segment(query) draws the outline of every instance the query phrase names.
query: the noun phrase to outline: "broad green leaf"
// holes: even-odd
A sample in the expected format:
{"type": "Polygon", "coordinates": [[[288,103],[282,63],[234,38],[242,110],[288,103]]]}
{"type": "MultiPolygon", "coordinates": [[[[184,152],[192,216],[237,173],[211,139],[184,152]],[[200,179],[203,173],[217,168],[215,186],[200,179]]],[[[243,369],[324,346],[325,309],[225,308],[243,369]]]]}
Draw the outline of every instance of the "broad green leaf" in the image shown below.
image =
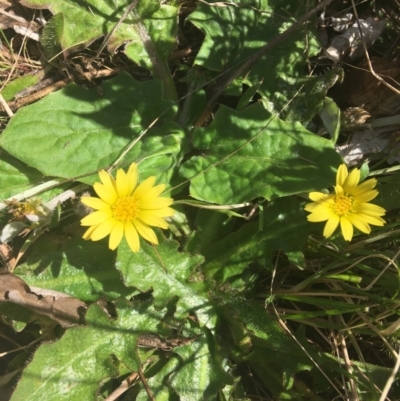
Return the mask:
{"type": "Polygon", "coordinates": [[[333,100],[327,97],[325,100],[325,103],[323,107],[320,111],[319,114],[323,122],[325,127],[330,135],[333,143],[336,143],[340,133],[341,116],[341,112],[339,108],[333,100]]]}
{"type": "Polygon", "coordinates": [[[109,300],[115,299],[121,296],[130,296],[136,291],[132,288],[127,288],[122,284],[120,274],[113,268],[115,253],[110,251],[105,243],[86,241],[80,238],[66,239],[59,241],[50,234],[45,236],[33,245],[33,249],[29,254],[26,261],[18,267],[18,274],[28,285],[62,292],[86,302],[96,301],[102,297],[109,300]]]}
{"type": "Polygon", "coordinates": [[[61,339],[51,344],[42,344],[36,352],[33,359],[25,369],[11,400],[16,401],[62,401],[78,400],[93,401],[97,400],[97,392],[102,381],[110,377],[115,377],[119,374],[115,358],[124,364],[132,371],[138,371],[141,365],[136,349],[139,335],[156,330],[163,316],[148,304],[131,304],[121,299],[116,305],[117,319],[112,319],[105,314],[99,305],[94,304],[90,307],[86,315],[86,326],[68,329],[61,339]]]}
{"type": "Polygon", "coordinates": [[[209,275],[223,282],[228,278],[241,273],[251,263],[258,262],[266,266],[270,265],[273,256],[278,249],[288,253],[302,250],[308,238],[308,227],[304,210],[300,201],[295,198],[282,198],[272,202],[264,212],[263,221],[263,230],[259,230],[259,222],[247,223],[243,227],[210,246],[203,252],[206,260],[203,270],[209,275]]]}
{"type": "Polygon", "coordinates": [[[189,277],[204,259],[199,255],[195,256],[177,251],[178,243],[170,240],[166,240],[159,234],[160,245],[152,246],[142,241],[140,251],[134,255],[124,240],[118,248],[116,264],[117,269],[122,272],[124,283],[128,286],[133,286],[144,292],[152,289],[155,302],[157,306],[164,306],[174,298],[178,297],[176,317],[183,318],[194,311],[202,324],[212,328],[215,323],[215,314],[210,301],[206,296],[206,291],[198,293],[197,288],[189,281],[189,277]]]}
{"type": "MultiPolygon", "coordinates": [[[[80,178],[82,182],[91,183],[97,179],[97,171],[110,165],[119,157],[129,143],[135,140],[154,120],[161,117],[165,119],[173,115],[172,103],[162,100],[161,82],[153,80],[140,83],[125,73],[105,82],[95,89],[86,89],[73,84],[58,92],[51,94],[39,102],[19,110],[11,121],[1,137],[0,144],[5,150],[28,165],[36,168],[45,175],[72,178],[92,174],[92,177],[80,178]]],[[[176,155],[180,150],[182,135],[181,128],[168,121],[162,128],[155,128],[142,138],[130,151],[123,160],[124,164],[135,161],[166,155],[176,155]]],[[[164,168],[171,169],[171,158],[168,164],[162,163],[164,168]]]]}
{"type": "MultiPolygon", "coordinates": [[[[234,0],[229,3],[202,2],[197,4],[196,11],[186,18],[205,33],[205,37],[199,52],[196,57],[195,63],[208,69],[229,74],[237,68],[247,59],[282,33],[307,11],[306,2],[288,2],[284,0],[277,0],[272,3],[265,0],[251,0],[244,3],[239,0],[234,0]]],[[[244,80],[250,85],[257,85],[261,83],[260,91],[270,105],[269,111],[280,111],[284,104],[297,92],[300,85],[292,85],[300,78],[304,78],[304,63],[311,53],[319,50],[319,46],[308,31],[300,29],[295,33],[258,60],[244,80]]]]}
{"type": "Polygon", "coordinates": [[[378,196],[371,202],[380,206],[388,210],[397,209],[400,204],[400,184],[399,180],[398,175],[394,175],[386,179],[381,180],[382,183],[375,188],[379,191],[378,196]]]}
{"type": "Polygon", "coordinates": [[[217,204],[235,204],[261,197],[268,199],[309,191],[331,186],[334,182],[336,170],[341,162],[340,156],[335,151],[332,142],[317,136],[303,128],[299,123],[283,121],[270,115],[261,105],[257,104],[239,113],[222,105],[210,127],[196,129],[194,133],[194,145],[202,152],[202,156],[194,156],[182,166],[181,173],[191,181],[190,192],[194,198],[217,204]]]}
{"type": "Polygon", "coordinates": [[[181,364],[171,376],[169,381],[176,392],[180,397],[180,401],[202,401],[215,400],[217,392],[226,384],[232,384],[232,379],[223,369],[217,355],[217,348],[213,342],[213,338],[208,339],[206,336],[201,336],[191,343],[187,345],[175,349],[175,351],[180,357],[181,364]]]}
{"type": "Polygon", "coordinates": [[[5,85],[1,92],[1,94],[6,101],[12,100],[17,93],[27,88],[28,87],[38,83],[40,78],[39,75],[24,75],[17,78],[5,85]]]}
{"type": "MultiPolygon", "coordinates": [[[[121,17],[130,3],[124,0],[117,0],[112,2],[105,0],[90,0],[83,2],[77,2],[73,0],[24,0],[25,6],[37,9],[49,9],[55,15],[63,14],[62,23],[60,21],[52,29],[53,34],[57,34],[57,39],[63,50],[70,50],[75,47],[84,47],[99,37],[110,33],[121,17]]],[[[158,46],[166,51],[171,51],[171,44],[167,45],[164,41],[169,43],[173,42],[174,32],[172,27],[161,34],[162,27],[171,21],[158,21],[161,14],[164,18],[171,18],[174,10],[176,19],[178,9],[174,7],[162,5],[158,2],[146,0],[138,2],[133,14],[129,14],[119,27],[114,31],[109,40],[108,46],[111,52],[128,41],[135,41],[137,46],[143,46],[140,36],[135,27],[138,17],[142,18],[145,23],[156,28],[154,34],[150,31],[151,39],[157,42],[158,46]]],[[[45,28],[44,35],[48,35],[45,28]]],[[[147,56],[145,52],[142,57],[147,56]]]]}
{"type": "Polygon", "coordinates": [[[0,201],[10,197],[27,189],[40,182],[43,178],[43,175],[38,171],[25,165],[17,159],[6,153],[0,149],[0,201]]]}

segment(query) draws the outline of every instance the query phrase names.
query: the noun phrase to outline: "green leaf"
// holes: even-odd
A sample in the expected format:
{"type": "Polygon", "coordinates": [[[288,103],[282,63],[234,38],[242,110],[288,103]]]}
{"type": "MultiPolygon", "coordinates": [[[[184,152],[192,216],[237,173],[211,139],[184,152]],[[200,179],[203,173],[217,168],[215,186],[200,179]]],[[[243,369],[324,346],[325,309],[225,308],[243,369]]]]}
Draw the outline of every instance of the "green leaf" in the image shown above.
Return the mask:
{"type": "MultiPolygon", "coordinates": [[[[119,21],[129,4],[124,0],[117,0],[112,2],[105,0],[90,0],[83,2],[77,2],[73,0],[24,0],[25,6],[37,9],[45,9],[49,8],[53,14],[63,13],[63,23],[57,25],[57,29],[53,29],[53,33],[64,50],[70,50],[75,47],[84,47],[98,38],[109,33],[119,21]]],[[[113,33],[110,38],[108,45],[111,52],[128,41],[136,41],[136,45],[141,45],[141,41],[139,35],[135,29],[135,19],[131,13],[113,33]]],[[[135,7],[135,11],[142,19],[147,20],[156,19],[159,15],[159,9],[167,8],[171,14],[171,9],[175,9],[175,14],[177,14],[177,8],[170,6],[162,6],[157,2],[147,0],[138,2],[139,4],[135,7]]],[[[167,22],[155,20],[146,22],[157,27],[167,22]]],[[[173,40],[171,37],[173,32],[170,30],[163,33],[168,37],[169,42],[173,40]]],[[[151,40],[165,38],[158,31],[151,40]]],[[[170,48],[165,46],[166,50],[170,48]]]]}
{"type": "Polygon", "coordinates": [[[118,248],[116,267],[122,272],[124,283],[128,286],[134,286],[144,292],[152,289],[157,307],[164,306],[174,298],[178,297],[176,317],[183,318],[194,311],[202,324],[212,328],[215,323],[215,312],[210,304],[210,300],[205,296],[206,291],[198,293],[198,288],[188,280],[194,269],[202,263],[203,259],[200,255],[195,256],[178,252],[178,242],[167,240],[158,235],[161,243],[157,246],[152,246],[142,241],[140,251],[134,255],[124,240],[118,248]]]}
{"type": "Polygon", "coordinates": [[[273,117],[258,104],[240,112],[221,106],[213,122],[209,127],[196,129],[194,133],[194,145],[202,151],[202,155],[193,157],[182,166],[181,173],[191,181],[190,192],[194,198],[219,204],[235,204],[261,197],[268,199],[314,190],[330,186],[334,183],[336,170],[341,161],[331,142],[315,135],[305,129],[298,123],[283,121],[273,117]]]}
{"type": "Polygon", "coordinates": [[[290,253],[302,250],[308,238],[308,227],[302,203],[297,198],[288,197],[273,201],[264,212],[263,221],[263,230],[259,231],[259,222],[247,223],[243,227],[210,246],[203,252],[206,260],[203,270],[218,280],[224,282],[230,277],[241,273],[249,264],[257,261],[263,265],[270,265],[274,253],[278,250],[290,253]]]}
{"type": "Polygon", "coordinates": [[[207,339],[207,336],[201,336],[191,343],[174,350],[180,356],[181,366],[177,367],[175,373],[172,374],[170,380],[171,385],[179,396],[181,401],[200,401],[215,400],[217,392],[226,384],[232,384],[232,379],[223,369],[218,358],[213,338],[207,339]]]}
{"type": "MultiPolygon", "coordinates": [[[[0,138],[0,145],[8,152],[30,166],[35,167],[45,175],[72,178],[95,173],[102,168],[106,168],[116,160],[127,146],[133,141],[158,117],[165,119],[173,115],[172,103],[162,100],[161,82],[153,80],[140,83],[124,73],[112,79],[104,82],[96,89],[86,89],[72,84],[60,91],[52,94],[32,105],[19,109],[0,138]]],[[[180,150],[180,144],[183,134],[178,126],[170,122],[164,127],[151,130],[132,148],[123,160],[125,164],[135,161],[166,155],[177,154],[180,150]]],[[[97,175],[79,179],[84,182],[91,183],[97,180],[97,175]]],[[[171,158],[167,166],[163,161],[164,168],[171,169],[171,158]]]]}
{"type": "Polygon", "coordinates": [[[324,107],[320,110],[319,114],[323,122],[325,127],[329,133],[332,139],[332,143],[336,143],[339,136],[340,130],[341,116],[341,112],[339,108],[333,100],[326,97],[324,107]]]}
{"type": "Polygon", "coordinates": [[[2,88],[1,94],[6,101],[12,100],[17,93],[27,88],[28,87],[38,83],[40,78],[39,75],[25,75],[20,77],[19,77],[10,82],[2,88]]]}
{"type": "MultiPolygon", "coordinates": [[[[304,2],[288,2],[284,0],[278,0],[273,2],[265,1],[251,0],[244,3],[239,0],[234,0],[229,3],[216,5],[211,1],[198,3],[196,9],[187,19],[204,32],[205,38],[195,60],[196,64],[215,71],[231,73],[256,52],[269,43],[290,26],[307,11],[304,2]]],[[[304,65],[307,58],[314,52],[319,51],[320,46],[313,37],[306,31],[300,29],[290,37],[259,59],[251,69],[244,81],[250,85],[260,85],[260,91],[266,103],[270,105],[269,110],[280,112],[284,104],[297,92],[300,85],[292,85],[300,78],[304,77],[304,65]]]]}
{"type": "Polygon", "coordinates": [[[141,365],[136,349],[139,335],[151,331],[155,331],[163,316],[148,304],[142,304],[132,305],[121,299],[116,305],[117,319],[113,320],[106,316],[101,307],[95,304],[90,307],[86,315],[86,326],[68,329],[61,339],[51,344],[42,344],[35,354],[33,359],[24,371],[11,400],[39,401],[83,400],[88,401],[97,400],[97,392],[102,381],[110,377],[119,376],[115,357],[132,371],[138,371],[141,365]]]}
{"type": "Polygon", "coordinates": [[[122,296],[128,297],[133,294],[136,290],[124,286],[118,273],[113,267],[114,263],[115,253],[109,250],[105,243],[86,241],[80,238],[74,238],[61,243],[51,237],[46,235],[35,243],[25,262],[18,269],[18,274],[28,285],[62,292],[86,302],[93,302],[102,297],[108,300],[112,300],[122,296]]]}
{"type": "Polygon", "coordinates": [[[27,166],[15,158],[0,149],[0,199],[6,199],[31,187],[38,183],[43,179],[43,175],[36,170],[27,166]]]}

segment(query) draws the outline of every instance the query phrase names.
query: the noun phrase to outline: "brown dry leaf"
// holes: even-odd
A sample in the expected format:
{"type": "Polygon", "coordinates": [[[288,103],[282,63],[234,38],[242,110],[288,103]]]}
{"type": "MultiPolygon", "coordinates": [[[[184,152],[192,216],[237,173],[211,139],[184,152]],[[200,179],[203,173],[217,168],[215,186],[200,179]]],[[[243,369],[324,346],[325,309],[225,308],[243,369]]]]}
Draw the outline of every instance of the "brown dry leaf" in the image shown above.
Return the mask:
{"type": "Polygon", "coordinates": [[[86,304],[78,299],[71,297],[65,294],[33,287],[32,289],[19,277],[8,271],[3,269],[0,273],[0,302],[10,302],[24,307],[36,313],[47,316],[54,320],[62,326],[66,328],[79,324],[87,307],[86,304]]]}

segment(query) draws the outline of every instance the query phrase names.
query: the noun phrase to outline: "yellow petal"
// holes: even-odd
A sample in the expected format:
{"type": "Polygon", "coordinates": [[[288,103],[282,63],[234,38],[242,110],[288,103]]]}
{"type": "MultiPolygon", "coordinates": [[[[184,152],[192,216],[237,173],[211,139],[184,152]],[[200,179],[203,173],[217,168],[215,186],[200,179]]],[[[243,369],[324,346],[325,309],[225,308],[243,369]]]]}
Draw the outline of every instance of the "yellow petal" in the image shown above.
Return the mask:
{"type": "Polygon", "coordinates": [[[137,231],[131,222],[127,222],[126,224],[125,222],[125,237],[130,248],[134,253],[138,252],[140,249],[140,244],[139,237],[137,231]]]}
{"type": "Polygon", "coordinates": [[[157,197],[163,192],[166,186],[164,184],[160,184],[150,189],[145,193],[144,193],[140,199],[143,202],[145,202],[157,197]]]}
{"type": "Polygon", "coordinates": [[[153,199],[141,204],[141,208],[142,210],[146,210],[161,209],[169,206],[173,203],[173,199],[171,198],[167,198],[160,197],[153,199]]]}
{"type": "Polygon", "coordinates": [[[342,186],[344,188],[345,192],[348,192],[353,188],[357,186],[360,180],[360,170],[356,168],[352,170],[348,175],[342,186]]]}
{"type": "Polygon", "coordinates": [[[360,231],[366,234],[368,234],[371,232],[371,228],[366,220],[361,216],[357,214],[353,213],[347,217],[351,224],[352,224],[360,231]]]}
{"type": "Polygon", "coordinates": [[[123,170],[124,169],[119,169],[117,170],[116,179],[116,186],[117,192],[119,197],[122,198],[127,196],[130,195],[130,187],[127,175],[126,174],[123,170]]]}
{"type": "Polygon", "coordinates": [[[131,195],[135,188],[137,184],[138,178],[138,172],[137,165],[136,163],[132,163],[129,168],[127,174],[129,186],[129,195],[131,195]]]}
{"type": "Polygon", "coordinates": [[[350,194],[354,196],[357,202],[362,203],[366,203],[370,201],[375,198],[378,194],[379,192],[376,190],[372,190],[356,195],[350,194]]]}
{"type": "Polygon", "coordinates": [[[387,223],[386,222],[386,221],[380,217],[376,216],[372,216],[359,213],[360,218],[364,219],[367,223],[377,226],[382,226],[387,223]]]}
{"type": "Polygon", "coordinates": [[[137,199],[140,199],[145,193],[151,189],[154,183],[156,178],[153,176],[148,178],[139,185],[135,190],[132,195],[137,199]]]}
{"type": "Polygon", "coordinates": [[[101,200],[102,199],[91,197],[81,197],[81,202],[85,205],[97,210],[106,209],[110,207],[110,205],[101,200]]]}
{"type": "Polygon", "coordinates": [[[103,222],[112,217],[111,209],[107,209],[103,210],[97,211],[85,217],[81,220],[81,225],[84,226],[89,226],[102,224],[103,222]]]}
{"type": "Polygon", "coordinates": [[[339,216],[338,216],[335,214],[333,214],[328,220],[324,227],[323,236],[326,238],[330,237],[337,228],[339,224],[340,220],[339,216]]]}
{"type": "Polygon", "coordinates": [[[104,222],[96,227],[96,228],[91,235],[91,239],[94,241],[97,241],[102,239],[111,233],[112,230],[115,224],[115,220],[113,219],[109,219],[104,222]]]}
{"type": "Polygon", "coordinates": [[[145,224],[143,224],[140,220],[136,219],[133,224],[140,236],[141,236],[148,241],[155,244],[158,244],[158,240],[154,232],[150,227],[145,224]]]}
{"type": "MultiPolygon", "coordinates": [[[[151,210],[151,214],[158,217],[169,217],[174,215],[175,214],[175,210],[171,208],[167,207],[164,208],[156,209],[151,210]]],[[[144,209],[142,212],[145,213],[148,211],[144,209]]]]}
{"type": "Polygon", "coordinates": [[[324,205],[318,205],[316,206],[311,214],[307,216],[307,220],[311,222],[320,222],[325,221],[331,218],[334,214],[333,210],[328,206],[324,205]]]}
{"type": "Polygon", "coordinates": [[[345,217],[341,217],[340,220],[341,229],[342,233],[343,236],[346,241],[350,241],[352,240],[353,232],[353,226],[349,220],[345,217]]]}
{"type": "Polygon", "coordinates": [[[92,239],[91,238],[91,236],[93,232],[97,227],[98,226],[92,226],[90,227],[89,227],[83,235],[83,239],[86,240],[92,239]]]}
{"type": "Polygon", "coordinates": [[[111,174],[107,172],[104,170],[100,170],[98,174],[99,174],[99,177],[103,185],[105,186],[107,190],[116,192],[116,186],[115,181],[111,174]]]}
{"type": "Polygon", "coordinates": [[[147,225],[152,226],[159,227],[164,229],[168,229],[168,224],[165,220],[160,217],[156,216],[151,212],[144,212],[143,210],[138,218],[147,225]]]}
{"type": "Polygon", "coordinates": [[[119,221],[115,221],[115,225],[114,225],[110,234],[109,243],[109,249],[114,250],[117,248],[121,241],[124,233],[124,227],[123,223],[119,221]]]}
{"type": "Polygon", "coordinates": [[[336,185],[343,186],[344,183],[348,175],[348,170],[346,165],[345,164],[341,164],[338,169],[336,177],[336,185]]]}
{"type": "Polygon", "coordinates": [[[375,188],[377,181],[376,179],[370,179],[365,181],[352,190],[351,195],[355,196],[356,197],[375,188]]]}
{"type": "Polygon", "coordinates": [[[386,211],[385,209],[377,205],[369,203],[362,203],[356,206],[358,207],[356,208],[357,212],[368,215],[378,217],[385,215],[386,211]]]}
{"type": "Polygon", "coordinates": [[[309,192],[309,197],[312,201],[317,202],[324,202],[334,197],[332,196],[334,195],[318,192],[311,192],[310,194],[309,192]]]}
{"type": "Polygon", "coordinates": [[[117,194],[115,190],[110,187],[96,182],[97,183],[94,183],[93,187],[98,196],[105,202],[110,205],[112,205],[117,199],[117,194]]]}

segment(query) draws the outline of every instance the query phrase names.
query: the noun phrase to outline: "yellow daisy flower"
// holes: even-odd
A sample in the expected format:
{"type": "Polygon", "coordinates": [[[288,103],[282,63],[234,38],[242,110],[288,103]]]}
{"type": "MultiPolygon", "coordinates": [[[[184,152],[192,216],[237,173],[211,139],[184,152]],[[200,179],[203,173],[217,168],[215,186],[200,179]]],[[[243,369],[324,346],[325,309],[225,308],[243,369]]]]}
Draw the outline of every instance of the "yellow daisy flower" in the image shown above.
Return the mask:
{"type": "Polygon", "coordinates": [[[140,248],[139,235],[153,244],[158,244],[158,240],[154,231],[150,226],[167,229],[168,225],[164,218],[174,215],[174,210],[169,207],[173,202],[172,198],[159,197],[166,187],[162,184],[154,187],[155,177],[150,177],[137,186],[138,180],[137,164],[132,163],[126,174],[123,169],[118,169],[115,180],[110,174],[103,170],[99,172],[101,183],[95,183],[93,187],[99,198],[89,197],[82,197],[80,202],[96,210],[81,220],[81,226],[89,226],[88,230],[84,233],[83,238],[95,241],[100,240],[109,235],[109,248],[113,250],[117,248],[124,235],[132,252],[138,252],[140,248]]]}
{"type": "Polygon", "coordinates": [[[309,197],[313,202],[306,205],[305,210],[312,213],[306,217],[311,222],[320,222],[327,221],[323,233],[324,237],[329,238],[334,232],[340,223],[342,234],[345,240],[351,241],[353,236],[353,226],[367,235],[372,231],[370,225],[383,226],[386,222],[381,217],[387,212],[381,207],[367,202],[373,199],[378,195],[378,191],[373,189],[376,185],[377,179],[370,179],[360,184],[360,170],[356,168],[349,173],[345,164],[341,164],[337,172],[335,190],[335,194],[326,194],[319,192],[313,192],[309,193],[309,197]]]}

